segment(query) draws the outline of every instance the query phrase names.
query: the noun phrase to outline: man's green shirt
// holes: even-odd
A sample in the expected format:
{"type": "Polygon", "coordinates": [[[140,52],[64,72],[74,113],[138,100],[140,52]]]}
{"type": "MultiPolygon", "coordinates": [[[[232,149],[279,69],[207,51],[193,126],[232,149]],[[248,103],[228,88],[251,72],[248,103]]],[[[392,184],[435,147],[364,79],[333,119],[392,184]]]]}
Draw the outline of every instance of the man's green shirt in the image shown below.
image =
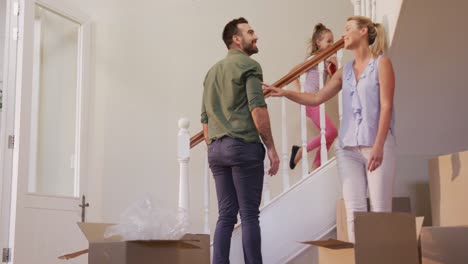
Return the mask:
{"type": "Polygon", "coordinates": [[[210,142],[215,139],[227,136],[241,140],[247,143],[261,142],[256,128],[254,124],[251,112],[255,107],[266,107],[261,84],[263,78],[260,64],[239,50],[231,49],[225,58],[214,65],[208,72],[205,78],[202,104],[201,123],[208,123],[208,135],[210,142]]]}

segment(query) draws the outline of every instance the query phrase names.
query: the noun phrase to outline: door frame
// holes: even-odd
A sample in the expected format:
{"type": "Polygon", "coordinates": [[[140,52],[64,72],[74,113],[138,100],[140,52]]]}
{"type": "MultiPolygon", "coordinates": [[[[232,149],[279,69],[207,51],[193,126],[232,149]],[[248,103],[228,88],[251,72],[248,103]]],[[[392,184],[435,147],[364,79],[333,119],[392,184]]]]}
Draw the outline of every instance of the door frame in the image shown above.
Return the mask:
{"type": "Polygon", "coordinates": [[[1,208],[0,215],[0,237],[3,248],[9,248],[9,227],[10,215],[11,195],[12,189],[11,189],[13,157],[13,149],[8,145],[15,142],[10,142],[11,138],[14,134],[15,104],[17,55],[18,41],[18,36],[17,34],[19,26],[19,13],[16,13],[14,9],[19,7],[19,0],[6,0],[5,25],[5,40],[3,68],[3,92],[2,96],[3,104],[1,115],[2,115],[0,127],[0,202],[1,208]]]}

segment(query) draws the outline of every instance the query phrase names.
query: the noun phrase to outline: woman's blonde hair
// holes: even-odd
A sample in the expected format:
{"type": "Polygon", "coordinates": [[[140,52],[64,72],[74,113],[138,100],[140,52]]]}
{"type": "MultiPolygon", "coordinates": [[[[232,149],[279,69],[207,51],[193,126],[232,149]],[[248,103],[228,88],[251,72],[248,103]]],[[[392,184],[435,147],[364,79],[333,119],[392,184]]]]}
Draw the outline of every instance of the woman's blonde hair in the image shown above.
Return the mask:
{"type": "Polygon", "coordinates": [[[361,16],[353,16],[349,17],[347,21],[355,21],[358,27],[361,28],[367,27],[368,31],[368,41],[373,57],[376,57],[382,53],[386,52],[387,46],[386,35],[385,30],[382,24],[378,23],[373,23],[372,20],[367,17],[361,16]]]}
{"type": "Polygon", "coordinates": [[[317,40],[320,40],[323,34],[323,33],[330,32],[332,31],[321,23],[319,23],[315,25],[314,30],[314,31],[311,38],[308,43],[308,56],[314,55],[319,49],[318,45],[317,44],[317,40]]]}

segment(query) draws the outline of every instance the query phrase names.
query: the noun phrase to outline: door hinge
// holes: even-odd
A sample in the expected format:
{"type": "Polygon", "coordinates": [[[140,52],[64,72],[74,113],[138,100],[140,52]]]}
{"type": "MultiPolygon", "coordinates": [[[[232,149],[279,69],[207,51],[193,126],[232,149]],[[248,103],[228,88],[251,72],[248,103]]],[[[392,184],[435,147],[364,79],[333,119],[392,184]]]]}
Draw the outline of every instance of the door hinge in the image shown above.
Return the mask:
{"type": "Polygon", "coordinates": [[[20,12],[20,5],[18,1],[15,1],[13,4],[13,15],[15,16],[19,16],[20,12]]]}
{"type": "Polygon", "coordinates": [[[9,149],[13,149],[14,147],[15,140],[15,136],[13,135],[9,135],[8,138],[8,147],[9,149]]]}
{"type": "Polygon", "coordinates": [[[11,249],[9,248],[3,248],[2,258],[2,262],[10,262],[11,260],[11,249]]]}

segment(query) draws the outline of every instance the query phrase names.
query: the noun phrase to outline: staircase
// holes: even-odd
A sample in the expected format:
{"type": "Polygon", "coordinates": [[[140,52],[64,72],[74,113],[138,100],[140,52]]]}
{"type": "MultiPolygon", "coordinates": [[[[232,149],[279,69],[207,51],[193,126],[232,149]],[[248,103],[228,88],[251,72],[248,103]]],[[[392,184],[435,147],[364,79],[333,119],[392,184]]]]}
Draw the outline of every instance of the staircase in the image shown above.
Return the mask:
{"type": "MultiPolygon", "coordinates": [[[[262,250],[264,263],[273,264],[278,264],[287,263],[309,247],[299,242],[304,241],[321,239],[331,232],[335,227],[335,209],[336,201],[341,198],[341,184],[339,178],[335,159],[331,159],[312,174],[299,181],[288,190],[275,198],[269,203],[261,209],[260,219],[262,236],[262,250]]],[[[234,231],[232,239],[231,250],[231,264],[243,263],[242,240],[241,227],[237,226],[234,231]]]]}

